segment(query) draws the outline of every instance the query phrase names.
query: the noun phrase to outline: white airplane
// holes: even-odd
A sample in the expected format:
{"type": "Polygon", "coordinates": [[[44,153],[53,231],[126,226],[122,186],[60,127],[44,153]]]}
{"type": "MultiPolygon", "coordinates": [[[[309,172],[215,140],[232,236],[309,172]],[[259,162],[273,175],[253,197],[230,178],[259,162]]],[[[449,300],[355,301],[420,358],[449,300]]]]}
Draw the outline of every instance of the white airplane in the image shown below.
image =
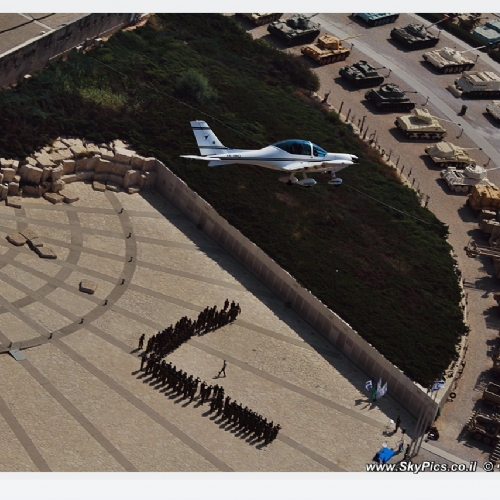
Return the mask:
{"type": "Polygon", "coordinates": [[[330,172],[332,177],[328,184],[338,185],[342,183],[342,179],[336,178],[336,173],[346,167],[353,164],[358,158],[354,155],[349,154],[329,153],[322,148],[307,140],[289,140],[281,141],[258,150],[245,150],[231,149],[224,146],[212,131],[205,121],[192,121],[191,125],[200,151],[200,156],[194,155],[181,155],[185,158],[209,161],[208,166],[211,167],[234,164],[250,164],[285,172],[290,175],[278,179],[282,182],[310,187],[316,185],[316,180],[307,177],[307,172],[330,172]],[[302,173],[303,179],[299,180],[295,177],[295,173],[302,173]]]}

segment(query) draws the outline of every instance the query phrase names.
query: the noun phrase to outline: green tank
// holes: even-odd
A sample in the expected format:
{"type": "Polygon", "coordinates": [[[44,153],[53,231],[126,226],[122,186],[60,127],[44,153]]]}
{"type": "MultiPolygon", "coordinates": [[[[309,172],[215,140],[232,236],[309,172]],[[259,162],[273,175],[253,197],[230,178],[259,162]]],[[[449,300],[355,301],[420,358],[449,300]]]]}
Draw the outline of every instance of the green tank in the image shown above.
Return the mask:
{"type": "Polygon", "coordinates": [[[383,84],[378,90],[372,89],[365,93],[365,98],[374,104],[379,111],[408,111],[414,109],[416,104],[408,98],[405,92],[400,89],[396,84],[390,83],[386,84],[383,84]]]}
{"type": "Polygon", "coordinates": [[[434,47],[439,41],[439,36],[428,31],[428,29],[422,24],[412,23],[404,27],[396,27],[391,30],[391,38],[399,42],[409,50],[416,50],[434,47]]]}
{"type": "Polygon", "coordinates": [[[320,25],[312,22],[311,19],[315,14],[312,16],[306,16],[302,14],[298,14],[285,20],[279,20],[269,24],[267,29],[270,34],[280,38],[289,46],[313,42],[320,33],[320,25]]]}
{"type": "Polygon", "coordinates": [[[345,66],[339,70],[339,75],[351,83],[358,88],[363,88],[370,87],[382,84],[385,78],[377,72],[377,69],[365,61],[362,60],[350,66],[345,66]]]}
{"type": "Polygon", "coordinates": [[[371,27],[383,25],[388,24],[394,22],[399,18],[399,14],[389,13],[354,13],[353,16],[362,20],[371,27]]]}

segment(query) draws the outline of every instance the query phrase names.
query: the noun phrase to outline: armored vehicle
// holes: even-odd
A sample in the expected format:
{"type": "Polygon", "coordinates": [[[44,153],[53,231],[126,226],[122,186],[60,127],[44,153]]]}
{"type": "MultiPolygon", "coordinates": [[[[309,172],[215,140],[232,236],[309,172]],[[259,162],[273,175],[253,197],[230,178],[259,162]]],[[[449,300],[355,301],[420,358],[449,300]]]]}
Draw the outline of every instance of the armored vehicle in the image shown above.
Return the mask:
{"type": "MultiPolygon", "coordinates": [[[[498,353],[494,353],[492,357],[493,364],[492,371],[493,376],[497,379],[500,379],[500,357],[498,353]]],[[[500,294],[496,294],[495,293],[494,298],[500,306],[500,294]]]]}
{"type": "Polygon", "coordinates": [[[239,14],[251,21],[254,25],[259,26],[275,21],[279,20],[283,13],[243,13],[239,14]]]}
{"type": "Polygon", "coordinates": [[[473,211],[478,212],[482,210],[491,210],[497,212],[500,208],[500,189],[496,186],[479,185],[473,188],[467,200],[467,203],[473,211]]]}
{"type": "Polygon", "coordinates": [[[500,97],[500,77],[496,74],[490,71],[465,71],[460,78],[455,81],[455,87],[461,97],[483,99],[488,99],[500,97]]]}
{"type": "Polygon", "coordinates": [[[361,36],[361,35],[350,36],[341,40],[337,37],[329,34],[324,35],[319,37],[315,44],[307,45],[300,50],[302,54],[311,58],[321,65],[344,60],[349,56],[351,49],[346,47],[342,44],[343,41],[361,36]]]}
{"type": "Polygon", "coordinates": [[[496,186],[492,182],[487,179],[487,170],[484,168],[474,164],[468,165],[463,170],[459,170],[455,167],[449,167],[441,171],[440,174],[441,178],[445,180],[450,190],[457,193],[467,193],[471,192],[473,186],[481,185],[490,186],[496,186]]]}
{"type": "Polygon", "coordinates": [[[494,117],[495,119],[500,121],[500,101],[496,100],[497,101],[493,101],[486,106],[486,111],[494,117]]]}
{"type": "Polygon", "coordinates": [[[404,27],[396,27],[391,30],[391,38],[401,43],[409,50],[417,50],[436,46],[439,40],[439,35],[436,35],[428,31],[428,28],[433,25],[426,27],[422,24],[412,23],[404,27]]]}
{"type": "Polygon", "coordinates": [[[492,408],[496,410],[500,407],[500,386],[490,381],[487,386],[483,393],[482,399],[484,404],[488,407],[492,408]]]}
{"type": "Polygon", "coordinates": [[[382,13],[356,13],[352,15],[362,20],[371,27],[383,25],[395,22],[398,18],[400,14],[382,13]]]}
{"type": "Polygon", "coordinates": [[[445,46],[445,48],[424,53],[422,56],[425,61],[429,63],[442,73],[460,73],[472,69],[476,62],[462,55],[476,49],[472,49],[463,51],[458,51],[445,46]]]}
{"type": "Polygon", "coordinates": [[[395,124],[409,139],[442,139],[448,132],[440,125],[438,117],[431,116],[427,109],[418,109],[416,108],[412,110],[412,115],[401,116],[396,119],[395,124]]]}
{"type": "Polygon", "coordinates": [[[481,441],[487,444],[491,444],[495,445],[497,443],[500,431],[500,422],[497,418],[488,416],[482,413],[477,409],[473,414],[467,425],[467,432],[477,441],[481,441]]]}
{"type": "Polygon", "coordinates": [[[389,84],[384,84],[377,90],[372,89],[365,93],[365,98],[373,103],[380,111],[408,111],[414,109],[416,104],[408,98],[405,92],[400,89],[396,84],[388,83],[389,84]]]}
{"type": "Polygon", "coordinates": [[[470,164],[474,162],[474,161],[467,152],[471,150],[478,150],[481,148],[463,148],[455,145],[450,142],[443,141],[433,146],[426,147],[425,151],[437,165],[452,166],[458,166],[458,167],[470,164]]]}
{"type": "Polygon", "coordinates": [[[374,86],[382,84],[384,80],[384,76],[382,76],[377,72],[377,68],[362,60],[352,65],[343,67],[339,71],[340,76],[350,82],[355,86],[359,88],[362,88],[374,86]]]}
{"type": "Polygon", "coordinates": [[[289,18],[286,20],[280,20],[269,24],[267,29],[269,33],[278,37],[285,41],[290,46],[305,43],[311,43],[320,34],[320,25],[312,22],[310,19],[315,16],[306,16],[302,14],[298,14],[289,18]]]}

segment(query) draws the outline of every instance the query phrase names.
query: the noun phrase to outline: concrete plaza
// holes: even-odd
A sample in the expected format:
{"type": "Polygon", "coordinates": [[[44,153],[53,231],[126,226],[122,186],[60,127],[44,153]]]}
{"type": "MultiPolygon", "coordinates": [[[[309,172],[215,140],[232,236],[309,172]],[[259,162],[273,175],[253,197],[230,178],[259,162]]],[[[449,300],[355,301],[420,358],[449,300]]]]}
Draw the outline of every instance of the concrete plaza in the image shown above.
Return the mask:
{"type": "Polygon", "coordinates": [[[18,362],[7,352],[0,354],[0,375],[3,381],[0,393],[0,471],[363,471],[383,442],[395,447],[402,434],[385,436],[386,425],[399,414],[410,434],[416,421],[388,396],[372,405],[363,386],[368,378],[224,251],[154,191],[137,194],[94,192],[89,184],[77,183],[71,185],[81,199],[72,205],[52,205],[43,199],[25,198],[21,209],[0,206],[0,351],[20,347],[26,359],[18,362]],[[213,385],[219,383],[230,397],[282,426],[278,439],[266,447],[249,443],[208,414],[208,404],[188,403],[158,389],[139,373],[137,342],[143,332],[147,338],[185,316],[194,318],[207,306],[222,306],[226,298],[239,302],[242,312],[235,323],[187,342],[168,358],[175,366],[213,385]],[[28,227],[57,252],[57,260],[42,260],[27,247],[13,247],[4,236],[28,227]],[[98,284],[94,296],[81,293],[78,286],[84,278],[98,284]],[[224,359],[228,360],[227,378],[215,379],[224,359]]]}

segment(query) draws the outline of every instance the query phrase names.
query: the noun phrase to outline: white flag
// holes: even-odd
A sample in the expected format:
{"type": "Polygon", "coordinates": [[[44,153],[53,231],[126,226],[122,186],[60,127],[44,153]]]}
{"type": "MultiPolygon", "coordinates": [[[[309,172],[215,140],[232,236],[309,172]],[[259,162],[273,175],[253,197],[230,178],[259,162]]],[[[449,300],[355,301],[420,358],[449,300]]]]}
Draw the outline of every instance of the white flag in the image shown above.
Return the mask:
{"type": "Polygon", "coordinates": [[[439,381],[435,381],[432,386],[431,391],[434,392],[439,390],[444,387],[445,383],[445,381],[441,380],[439,381]]]}
{"type": "Polygon", "coordinates": [[[370,380],[366,382],[365,385],[366,390],[369,391],[372,389],[373,385],[372,381],[370,380]]]}
{"type": "Polygon", "coordinates": [[[386,394],[387,390],[387,381],[382,387],[382,380],[380,379],[377,385],[377,398],[383,397],[386,394]]]}

